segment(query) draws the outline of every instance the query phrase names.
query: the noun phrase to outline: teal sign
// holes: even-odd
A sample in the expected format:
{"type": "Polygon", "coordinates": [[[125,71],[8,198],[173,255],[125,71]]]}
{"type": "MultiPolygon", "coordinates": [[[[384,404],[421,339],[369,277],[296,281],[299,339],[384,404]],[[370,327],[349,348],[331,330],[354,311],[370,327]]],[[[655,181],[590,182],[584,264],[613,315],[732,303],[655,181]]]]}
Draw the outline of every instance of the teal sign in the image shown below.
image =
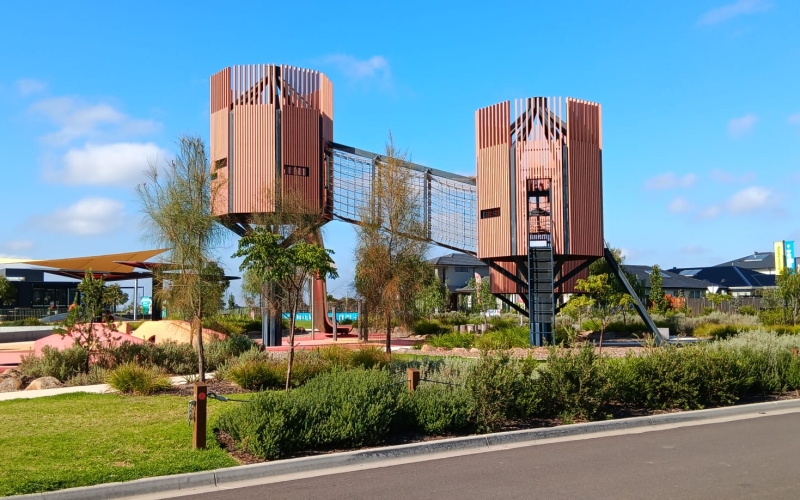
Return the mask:
{"type": "Polygon", "coordinates": [[[140,304],[142,307],[142,313],[145,314],[149,314],[150,312],[150,308],[152,304],[152,300],[151,297],[146,296],[141,298],[140,304]]]}

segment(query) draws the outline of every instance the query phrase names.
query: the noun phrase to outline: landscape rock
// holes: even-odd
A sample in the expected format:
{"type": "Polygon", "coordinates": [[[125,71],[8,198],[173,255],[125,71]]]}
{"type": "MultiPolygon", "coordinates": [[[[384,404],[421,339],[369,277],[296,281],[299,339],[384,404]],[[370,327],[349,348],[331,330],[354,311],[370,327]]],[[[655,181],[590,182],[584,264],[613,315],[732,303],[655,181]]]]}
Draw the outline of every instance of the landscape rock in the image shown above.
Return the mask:
{"type": "Polygon", "coordinates": [[[0,384],[0,393],[19,391],[23,386],[23,382],[21,378],[8,377],[3,380],[0,384]]]}
{"type": "Polygon", "coordinates": [[[25,390],[37,390],[59,388],[64,387],[64,384],[57,379],[53,377],[42,377],[32,381],[25,390]]]}
{"type": "Polygon", "coordinates": [[[436,348],[428,344],[424,344],[421,348],[421,352],[435,352],[436,350],[436,348]]]}
{"type": "Polygon", "coordinates": [[[481,353],[480,349],[476,348],[471,348],[469,351],[469,353],[474,354],[479,354],[481,353]]]}
{"type": "Polygon", "coordinates": [[[13,368],[1,373],[0,374],[0,380],[4,380],[8,378],[24,379],[26,377],[18,370],[13,368]]]}
{"type": "Polygon", "coordinates": [[[457,347],[452,349],[452,353],[453,355],[464,356],[468,355],[469,351],[465,348],[464,348],[457,347]]]}

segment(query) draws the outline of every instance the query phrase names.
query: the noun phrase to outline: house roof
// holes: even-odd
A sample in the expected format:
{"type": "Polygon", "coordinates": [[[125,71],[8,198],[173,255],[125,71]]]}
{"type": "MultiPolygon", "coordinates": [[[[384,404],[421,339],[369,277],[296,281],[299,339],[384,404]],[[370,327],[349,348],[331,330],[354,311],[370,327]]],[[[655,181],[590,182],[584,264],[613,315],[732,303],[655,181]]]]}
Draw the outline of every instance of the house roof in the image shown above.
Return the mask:
{"type": "MultiPolygon", "coordinates": [[[[678,274],[667,270],[662,270],[662,289],[696,289],[707,290],[709,283],[678,274]]],[[[635,275],[639,281],[643,282],[646,288],[651,288],[650,277],[652,270],[652,266],[640,265],[623,265],[624,270],[635,275]]]]}
{"type": "Polygon", "coordinates": [[[713,267],[735,266],[745,269],[775,269],[774,252],[756,252],[743,257],[719,264],[713,267]]]}
{"type": "Polygon", "coordinates": [[[453,253],[429,259],[428,262],[434,266],[439,267],[449,266],[468,267],[489,267],[483,262],[472,255],[461,253],[453,253]]]}
{"type": "Polygon", "coordinates": [[[744,268],[737,266],[730,265],[728,266],[718,266],[702,268],[687,268],[681,269],[673,268],[668,271],[673,272],[725,288],[754,288],[771,287],[775,286],[775,275],[764,274],[751,269],[744,268]]]}

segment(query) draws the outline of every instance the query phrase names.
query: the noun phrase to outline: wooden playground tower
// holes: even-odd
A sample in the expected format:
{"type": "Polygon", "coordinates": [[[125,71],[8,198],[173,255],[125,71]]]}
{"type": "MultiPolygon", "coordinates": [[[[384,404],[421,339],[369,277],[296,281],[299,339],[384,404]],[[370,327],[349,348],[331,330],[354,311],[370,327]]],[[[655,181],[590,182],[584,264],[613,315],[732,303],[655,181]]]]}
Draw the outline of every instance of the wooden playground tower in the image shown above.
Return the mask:
{"type": "MultiPolygon", "coordinates": [[[[475,255],[490,266],[492,293],[513,308],[529,316],[532,346],[553,341],[554,319],[563,294],[574,293],[577,279],[588,277],[588,265],[604,257],[637,302],[637,310],[653,333],[658,332],[604,243],[602,189],[602,116],[600,104],[569,98],[533,97],[499,103],[476,111],[476,178],[467,178],[407,162],[423,195],[420,217],[427,225],[428,238],[432,243],[475,255]]],[[[303,199],[304,209],[317,212],[325,221],[336,218],[358,224],[359,211],[369,197],[370,181],[378,155],[333,142],[333,85],[323,73],[284,65],[229,66],[211,77],[211,161],[217,195],[212,211],[228,228],[243,236],[260,215],[274,212],[283,196],[303,199]]],[[[280,345],[279,318],[265,318],[265,345],[280,345]]],[[[325,312],[325,286],[315,282],[314,308],[325,312]]],[[[312,328],[329,333],[333,329],[325,313],[317,314],[312,328]]]]}

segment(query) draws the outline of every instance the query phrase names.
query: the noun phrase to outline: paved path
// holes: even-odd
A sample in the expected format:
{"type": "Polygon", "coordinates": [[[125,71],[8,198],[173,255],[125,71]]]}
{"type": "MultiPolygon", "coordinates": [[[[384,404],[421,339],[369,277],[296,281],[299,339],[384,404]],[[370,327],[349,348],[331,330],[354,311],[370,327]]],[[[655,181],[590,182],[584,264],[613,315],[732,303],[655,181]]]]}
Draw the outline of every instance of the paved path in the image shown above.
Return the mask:
{"type": "MultiPolygon", "coordinates": [[[[98,384],[96,385],[76,386],[50,389],[14,391],[12,392],[0,393],[0,402],[17,399],[28,399],[41,397],[54,396],[62,394],[81,392],[88,393],[105,393],[116,392],[107,384],[98,384]]],[[[186,378],[182,376],[169,377],[172,385],[181,385],[186,383],[186,378]]],[[[214,373],[206,373],[207,380],[213,378],[214,373]]]]}
{"type": "Polygon", "coordinates": [[[678,428],[660,431],[541,445],[298,480],[183,497],[188,500],[335,499],[425,499],[448,500],[493,499],[668,499],[800,499],[800,414],[794,413],[721,423],[678,428]]]}

